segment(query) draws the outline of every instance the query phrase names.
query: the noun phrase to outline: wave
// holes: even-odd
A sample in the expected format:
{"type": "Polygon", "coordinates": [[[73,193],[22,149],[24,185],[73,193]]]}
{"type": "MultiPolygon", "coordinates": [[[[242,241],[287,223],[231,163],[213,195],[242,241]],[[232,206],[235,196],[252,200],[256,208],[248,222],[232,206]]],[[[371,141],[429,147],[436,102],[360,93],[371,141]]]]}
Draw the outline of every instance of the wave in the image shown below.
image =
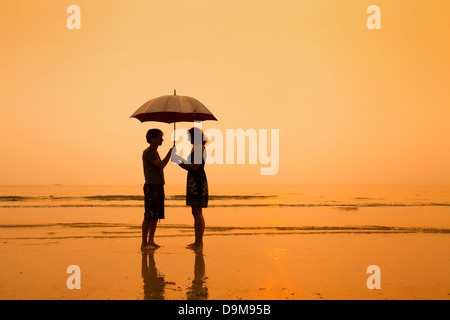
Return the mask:
{"type": "MultiPolygon", "coordinates": [[[[209,207],[224,208],[254,207],[332,207],[341,210],[352,211],[367,207],[425,207],[450,206],[450,202],[421,202],[417,201],[413,202],[391,202],[378,198],[355,197],[347,201],[322,200],[320,201],[296,202],[292,199],[288,199],[273,195],[264,194],[224,195],[209,195],[209,207]]],[[[112,208],[129,207],[143,207],[144,203],[144,195],[99,195],[77,196],[19,196],[9,195],[0,197],[0,208],[72,208],[95,207],[108,207],[112,208]]],[[[166,195],[166,207],[185,207],[185,200],[186,198],[184,194],[176,194],[174,195],[166,195]]]]}
{"type": "MultiPolygon", "coordinates": [[[[249,230],[269,230],[269,229],[281,231],[301,231],[324,230],[362,230],[385,231],[434,231],[438,230],[446,233],[450,233],[450,229],[442,228],[429,228],[407,227],[395,227],[375,225],[359,225],[355,226],[292,226],[288,227],[276,226],[248,226],[244,227],[234,226],[206,226],[206,230],[215,231],[249,230]]],[[[53,223],[31,224],[0,224],[0,229],[5,228],[36,228],[59,227],[82,228],[125,228],[141,230],[141,225],[139,224],[116,223],[94,222],[67,222],[65,223],[53,223]]],[[[193,229],[194,227],[190,224],[162,224],[157,226],[158,228],[169,229],[193,229]]]]}
{"type": "MultiPolygon", "coordinates": [[[[286,227],[248,227],[214,226],[206,227],[205,236],[233,236],[266,235],[337,234],[366,234],[383,233],[387,234],[410,233],[450,234],[450,229],[440,228],[400,227],[395,227],[371,225],[363,225],[361,226],[308,226],[286,227]]],[[[46,240],[80,239],[87,238],[139,238],[141,235],[141,226],[128,224],[116,223],[97,223],[60,223],[17,225],[0,225],[0,229],[13,229],[42,228],[44,233],[27,236],[17,236],[17,232],[12,236],[1,237],[0,240],[33,240],[31,239],[46,240]],[[84,233],[75,231],[71,234],[57,232],[56,228],[90,228],[90,232],[84,233]],[[51,227],[55,228],[55,232],[48,232],[51,227]]],[[[157,227],[163,229],[158,237],[176,237],[191,236],[194,231],[192,225],[180,225],[161,225],[157,227]]]]}
{"type": "MultiPolygon", "coordinates": [[[[208,207],[213,208],[223,208],[254,207],[332,207],[349,211],[367,207],[438,207],[440,206],[449,207],[450,203],[436,203],[432,202],[428,203],[338,203],[332,202],[334,203],[296,203],[292,204],[274,203],[244,203],[222,204],[208,204],[208,207]]],[[[130,207],[143,207],[143,200],[142,203],[136,204],[121,204],[115,203],[111,204],[93,203],[76,203],[72,204],[68,203],[26,204],[4,204],[0,205],[0,208],[72,208],[95,207],[123,208],[130,207]]],[[[186,204],[176,204],[166,203],[165,207],[186,207],[186,204]]]]}
{"type": "MultiPolygon", "coordinates": [[[[271,194],[223,194],[209,195],[209,207],[227,208],[244,207],[333,207],[343,210],[350,211],[365,207],[423,207],[450,206],[450,202],[438,202],[428,201],[424,199],[406,202],[396,202],[381,198],[356,197],[346,200],[337,201],[329,199],[313,200],[305,200],[305,202],[301,202],[297,199],[271,194]]],[[[0,208],[68,208],[73,207],[77,208],[88,207],[143,207],[144,201],[144,195],[102,194],[96,195],[67,195],[57,196],[53,195],[43,196],[6,195],[0,196],[0,208]]],[[[171,195],[166,195],[166,207],[185,207],[186,194],[175,194],[171,195]]]]}
{"type": "MultiPolygon", "coordinates": [[[[113,201],[144,201],[144,195],[104,195],[82,196],[51,196],[0,196],[0,201],[14,202],[23,201],[46,201],[53,200],[57,201],[62,200],[90,200],[113,201]]],[[[271,199],[277,197],[274,195],[210,195],[209,198],[211,200],[243,200],[266,199],[271,199]]],[[[186,199],[185,195],[167,195],[166,200],[182,201],[186,199]]]]}

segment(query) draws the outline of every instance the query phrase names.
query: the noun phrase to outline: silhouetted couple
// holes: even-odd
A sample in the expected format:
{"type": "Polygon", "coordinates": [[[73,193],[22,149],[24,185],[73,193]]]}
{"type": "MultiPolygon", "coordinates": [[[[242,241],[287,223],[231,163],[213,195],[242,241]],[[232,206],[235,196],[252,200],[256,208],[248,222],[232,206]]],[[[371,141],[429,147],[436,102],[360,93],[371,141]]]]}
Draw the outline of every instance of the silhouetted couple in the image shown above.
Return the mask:
{"type": "Polygon", "coordinates": [[[144,190],[145,206],[144,219],[142,225],[142,239],[141,250],[152,250],[161,247],[153,241],[158,221],[165,218],[164,213],[164,199],[165,201],[164,186],[165,183],[163,170],[168,163],[172,155],[172,161],[187,171],[186,200],[186,205],[191,207],[194,219],[195,237],[195,242],[186,247],[193,249],[198,249],[203,247],[203,238],[205,227],[205,221],[203,216],[202,209],[208,207],[208,185],[206,175],[204,168],[205,162],[203,157],[205,145],[207,141],[202,130],[194,127],[189,130],[189,138],[193,146],[190,155],[186,161],[172,152],[172,147],[162,161],[157,150],[163,141],[163,132],[158,129],[151,129],[147,132],[146,137],[147,141],[150,145],[142,154],[145,179],[144,190]],[[201,150],[201,163],[196,164],[194,150],[201,150]],[[195,137],[201,137],[201,146],[194,146],[195,137]]]}

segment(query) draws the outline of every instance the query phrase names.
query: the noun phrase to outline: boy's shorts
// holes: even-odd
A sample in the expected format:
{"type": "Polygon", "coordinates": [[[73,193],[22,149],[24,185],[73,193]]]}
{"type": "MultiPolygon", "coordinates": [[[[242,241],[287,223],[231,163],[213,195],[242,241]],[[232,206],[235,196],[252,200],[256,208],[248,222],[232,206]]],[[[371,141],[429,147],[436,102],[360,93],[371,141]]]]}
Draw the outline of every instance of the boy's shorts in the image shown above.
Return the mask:
{"type": "Polygon", "coordinates": [[[165,198],[164,189],[164,184],[144,184],[145,207],[145,211],[144,216],[145,220],[155,220],[164,219],[164,202],[165,198]]]}

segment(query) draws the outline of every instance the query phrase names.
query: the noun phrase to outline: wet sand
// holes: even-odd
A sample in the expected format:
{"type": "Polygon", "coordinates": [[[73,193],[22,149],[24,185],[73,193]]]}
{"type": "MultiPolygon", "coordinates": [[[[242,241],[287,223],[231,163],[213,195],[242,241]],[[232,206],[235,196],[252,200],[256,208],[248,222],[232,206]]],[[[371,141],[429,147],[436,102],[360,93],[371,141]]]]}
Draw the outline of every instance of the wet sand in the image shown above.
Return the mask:
{"type": "MultiPolygon", "coordinates": [[[[271,225],[300,225],[290,220],[313,215],[301,212],[291,215],[285,211],[272,215],[277,221],[269,220],[271,213],[258,214],[261,223],[253,221],[260,229],[245,228],[239,229],[213,228],[219,218],[214,208],[208,208],[206,219],[208,228],[205,235],[205,248],[199,253],[183,247],[193,241],[193,230],[187,208],[171,211],[171,218],[160,224],[156,238],[162,248],[146,254],[140,253],[140,210],[121,209],[112,210],[80,208],[46,209],[46,214],[39,215],[39,209],[3,211],[0,245],[0,299],[210,299],[271,299],[275,300],[326,299],[450,299],[450,234],[446,232],[430,232],[411,229],[403,230],[364,229],[363,225],[395,225],[395,220],[408,221],[408,227],[428,227],[419,221],[422,213],[409,211],[410,219],[394,215],[371,214],[370,207],[351,219],[352,212],[344,211],[336,215],[336,210],[322,209],[316,212],[315,221],[306,221],[304,225],[320,225],[320,218],[326,220],[328,226],[357,225],[357,229],[288,229],[270,228],[271,225]],[[68,290],[66,283],[69,276],[66,272],[69,265],[78,265],[81,271],[81,289],[68,290]],[[367,288],[366,281],[370,275],[366,272],[369,265],[378,265],[381,271],[381,289],[371,290],[367,288]],[[341,217],[337,220],[324,219],[328,216],[341,217]],[[88,224],[77,224],[78,220],[88,224]],[[91,224],[100,221],[105,224],[91,224]]],[[[427,212],[428,223],[441,214],[437,207],[435,212],[427,212]]],[[[441,218],[436,220],[441,228],[448,228],[441,218]]],[[[241,228],[250,223],[251,219],[241,220],[241,228]]]]}

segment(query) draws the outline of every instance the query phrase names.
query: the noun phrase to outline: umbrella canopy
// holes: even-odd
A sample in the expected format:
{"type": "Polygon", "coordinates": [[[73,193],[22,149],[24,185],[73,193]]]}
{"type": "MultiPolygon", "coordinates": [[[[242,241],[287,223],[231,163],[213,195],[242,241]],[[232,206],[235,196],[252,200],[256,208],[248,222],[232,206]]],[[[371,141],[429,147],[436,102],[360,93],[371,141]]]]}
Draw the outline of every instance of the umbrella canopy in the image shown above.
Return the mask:
{"type": "Polygon", "coordinates": [[[168,123],[213,120],[218,121],[215,117],[201,102],[191,97],[176,95],[176,91],[174,91],[174,95],[167,95],[152,99],[145,103],[133,113],[132,117],[136,118],[142,122],[147,121],[154,121],[168,123]]]}

